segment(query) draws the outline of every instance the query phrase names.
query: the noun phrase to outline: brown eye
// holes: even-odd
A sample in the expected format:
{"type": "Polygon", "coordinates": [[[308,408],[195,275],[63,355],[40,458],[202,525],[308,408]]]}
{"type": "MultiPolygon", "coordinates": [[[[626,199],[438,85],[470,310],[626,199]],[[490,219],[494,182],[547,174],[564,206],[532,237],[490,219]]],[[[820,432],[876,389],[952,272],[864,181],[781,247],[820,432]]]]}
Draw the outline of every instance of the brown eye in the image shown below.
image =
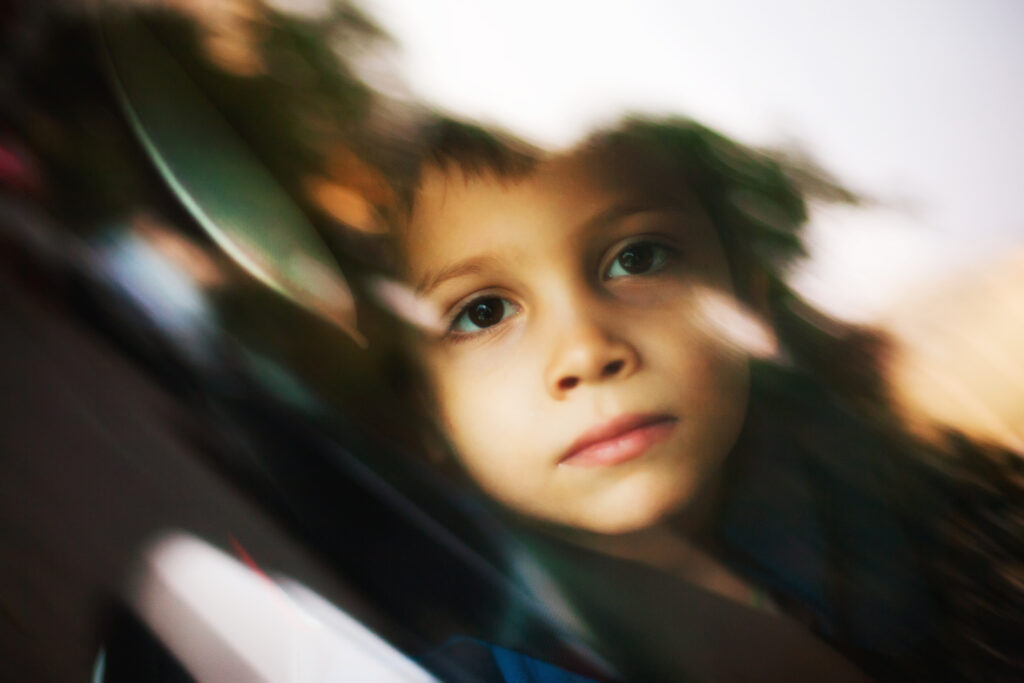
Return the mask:
{"type": "Polygon", "coordinates": [[[660,270],[669,259],[669,249],[655,242],[635,242],[622,249],[615,258],[604,275],[605,280],[630,275],[642,275],[660,270]]]}
{"type": "Polygon", "coordinates": [[[501,320],[503,316],[504,306],[500,298],[496,297],[483,299],[473,303],[467,313],[469,320],[475,325],[482,328],[488,327],[495,324],[501,320]]]}
{"type": "Polygon", "coordinates": [[[470,334],[495,325],[501,322],[516,311],[514,305],[504,298],[496,296],[484,296],[469,302],[454,320],[451,326],[451,332],[458,334],[470,334]]]}
{"type": "Polygon", "coordinates": [[[617,260],[622,267],[627,273],[636,274],[647,272],[654,260],[653,247],[648,244],[640,244],[628,248],[619,255],[617,260]]]}

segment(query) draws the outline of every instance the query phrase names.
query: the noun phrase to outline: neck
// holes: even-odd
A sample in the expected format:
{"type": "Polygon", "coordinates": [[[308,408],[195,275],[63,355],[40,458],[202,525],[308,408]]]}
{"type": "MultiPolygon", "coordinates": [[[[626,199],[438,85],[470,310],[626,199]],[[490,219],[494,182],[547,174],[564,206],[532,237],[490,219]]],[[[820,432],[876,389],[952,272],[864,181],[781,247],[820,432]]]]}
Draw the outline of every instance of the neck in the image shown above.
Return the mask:
{"type": "Polygon", "coordinates": [[[672,524],[662,523],[639,531],[620,535],[596,535],[574,536],[574,542],[607,555],[646,564],[713,593],[744,604],[749,604],[755,600],[756,593],[752,586],[733,573],[706,550],[695,543],[672,524]]]}

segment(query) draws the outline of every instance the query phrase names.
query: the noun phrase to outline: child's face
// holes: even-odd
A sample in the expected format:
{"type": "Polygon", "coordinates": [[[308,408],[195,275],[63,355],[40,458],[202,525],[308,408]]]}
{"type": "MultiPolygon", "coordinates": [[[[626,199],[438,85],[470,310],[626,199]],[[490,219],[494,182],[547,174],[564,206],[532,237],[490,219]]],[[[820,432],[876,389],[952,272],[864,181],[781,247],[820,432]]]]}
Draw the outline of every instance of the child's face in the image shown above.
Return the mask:
{"type": "Polygon", "coordinates": [[[725,257],[712,227],[698,214],[646,197],[638,182],[611,181],[594,158],[569,157],[544,163],[524,178],[464,177],[458,169],[427,167],[403,241],[409,277],[422,295],[444,313],[445,336],[423,341],[421,350],[439,417],[462,464],[483,489],[517,511],[545,520],[609,534],[647,527],[692,501],[733,445],[745,415],[748,379],[746,359],[720,342],[703,321],[704,297],[732,293],[725,257]]]}

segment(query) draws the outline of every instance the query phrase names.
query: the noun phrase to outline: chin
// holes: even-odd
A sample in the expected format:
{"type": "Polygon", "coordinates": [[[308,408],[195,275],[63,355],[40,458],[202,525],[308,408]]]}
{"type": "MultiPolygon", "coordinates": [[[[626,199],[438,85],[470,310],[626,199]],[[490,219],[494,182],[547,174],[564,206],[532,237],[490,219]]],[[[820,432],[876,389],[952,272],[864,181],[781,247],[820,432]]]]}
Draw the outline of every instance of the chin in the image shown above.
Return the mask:
{"type": "Polygon", "coordinates": [[[624,535],[641,531],[655,525],[663,516],[650,516],[625,519],[620,519],[604,521],[584,527],[584,530],[599,534],[612,536],[624,535]]]}
{"type": "Polygon", "coordinates": [[[649,499],[639,504],[630,505],[620,504],[609,509],[607,506],[600,510],[592,511],[574,525],[590,532],[606,535],[622,535],[640,531],[656,525],[672,513],[678,507],[673,501],[660,505],[652,505],[649,499]]]}
{"type": "Polygon", "coordinates": [[[581,510],[575,522],[575,526],[597,533],[608,535],[621,535],[640,531],[654,526],[688,507],[694,499],[700,477],[691,471],[682,476],[678,473],[656,471],[647,473],[643,480],[610,492],[600,500],[590,501],[585,510],[581,510]]]}

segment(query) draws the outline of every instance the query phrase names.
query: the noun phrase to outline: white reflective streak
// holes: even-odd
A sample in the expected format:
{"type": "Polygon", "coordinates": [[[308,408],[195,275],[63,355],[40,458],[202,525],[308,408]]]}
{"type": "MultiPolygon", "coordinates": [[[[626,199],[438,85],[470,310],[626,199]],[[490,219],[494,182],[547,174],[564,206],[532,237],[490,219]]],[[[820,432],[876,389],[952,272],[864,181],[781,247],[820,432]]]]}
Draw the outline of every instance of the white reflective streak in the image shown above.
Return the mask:
{"type": "Polygon", "coordinates": [[[401,320],[424,332],[434,334],[441,334],[445,331],[441,312],[426,298],[416,293],[413,288],[397,281],[381,277],[369,279],[368,285],[380,305],[392,313],[401,320]]]}
{"type": "Polygon", "coordinates": [[[433,677],[357,621],[316,594],[290,581],[287,593],[273,581],[196,538],[183,534],[172,534],[155,543],[145,555],[141,574],[129,600],[142,619],[195,679],[203,681],[264,681],[270,683],[329,682],[333,681],[400,682],[435,681],[433,677]],[[304,606],[316,605],[315,617],[304,606]],[[299,595],[298,602],[289,593],[299,595]]]}
{"type": "Polygon", "coordinates": [[[700,323],[719,340],[741,352],[760,359],[773,359],[779,356],[778,342],[774,332],[763,320],[734,297],[707,287],[701,287],[698,296],[698,314],[700,323]]]}

